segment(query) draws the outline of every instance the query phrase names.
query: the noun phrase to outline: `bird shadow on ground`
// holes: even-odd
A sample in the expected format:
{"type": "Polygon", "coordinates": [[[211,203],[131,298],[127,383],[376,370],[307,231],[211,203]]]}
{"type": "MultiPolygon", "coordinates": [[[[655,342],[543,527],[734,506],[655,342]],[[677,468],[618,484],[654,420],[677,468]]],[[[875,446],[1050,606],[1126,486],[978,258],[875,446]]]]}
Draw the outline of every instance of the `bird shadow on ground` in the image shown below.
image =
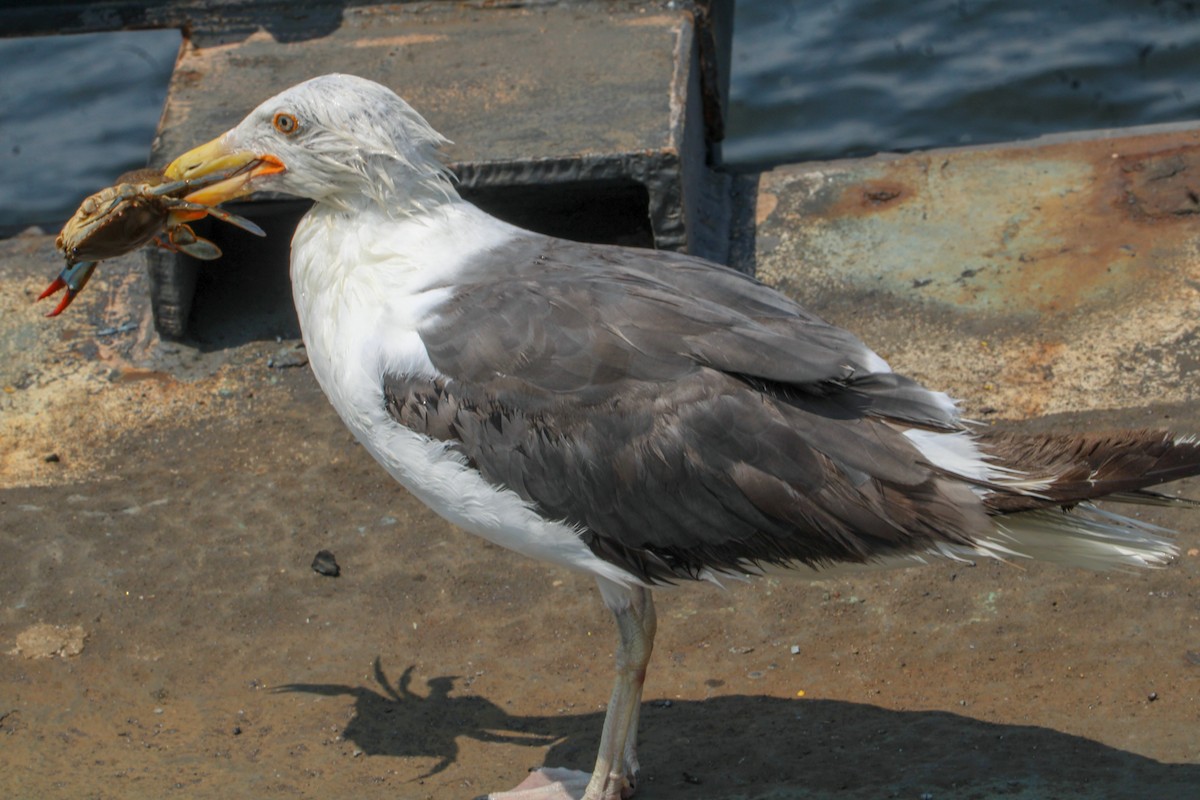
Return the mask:
{"type": "MultiPolygon", "coordinates": [[[[648,797],[789,797],[800,789],[805,798],[952,796],[956,797],[1189,798],[1200,783],[1200,764],[1166,764],[1081,737],[1041,727],[991,723],[943,711],[897,711],[842,701],[732,695],[697,701],[650,700],[643,705],[640,752],[648,797]]],[[[603,719],[602,712],[545,716],[511,715],[495,703],[477,695],[454,695],[456,675],[427,679],[425,695],[411,690],[414,667],[408,667],[393,685],[377,659],[374,666],[377,688],[331,684],[288,684],[275,690],[355,698],[355,712],[342,734],[368,755],[434,758],[438,760],[421,778],[438,774],[457,761],[461,738],[547,749],[544,764],[590,769],[603,719]],[[419,736],[401,734],[400,729],[421,731],[419,736]]]]}

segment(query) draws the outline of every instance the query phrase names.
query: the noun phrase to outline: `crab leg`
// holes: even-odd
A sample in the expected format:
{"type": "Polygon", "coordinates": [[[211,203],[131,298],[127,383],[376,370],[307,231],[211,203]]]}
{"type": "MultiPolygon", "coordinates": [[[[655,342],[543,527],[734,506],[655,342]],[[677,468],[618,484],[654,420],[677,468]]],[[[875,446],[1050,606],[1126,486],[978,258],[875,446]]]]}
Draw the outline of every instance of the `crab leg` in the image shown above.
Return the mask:
{"type": "Polygon", "coordinates": [[[180,224],[167,230],[167,241],[156,239],[159,245],[169,250],[183,253],[193,258],[201,260],[214,260],[222,256],[222,250],[209,240],[198,236],[188,224],[180,224]]]}
{"type": "Polygon", "coordinates": [[[256,236],[265,237],[265,233],[258,225],[245,218],[214,206],[209,206],[184,200],[172,202],[171,222],[166,226],[171,229],[178,222],[197,220],[209,215],[240,228],[256,236]]]}

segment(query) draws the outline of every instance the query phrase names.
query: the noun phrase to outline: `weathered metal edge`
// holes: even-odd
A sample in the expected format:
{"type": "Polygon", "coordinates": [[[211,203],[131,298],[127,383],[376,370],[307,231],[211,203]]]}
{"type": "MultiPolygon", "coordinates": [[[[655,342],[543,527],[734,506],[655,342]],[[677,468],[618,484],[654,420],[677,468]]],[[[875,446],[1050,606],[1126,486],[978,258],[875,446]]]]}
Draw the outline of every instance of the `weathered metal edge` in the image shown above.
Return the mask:
{"type": "Polygon", "coordinates": [[[324,36],[340,27],[345,9],[384,5],[403,7],[410,10],[435,10],[439,7],[470,8],[486,10],[498,7],[533,7],[573,5],[676,10],[708,4],[706,0],[651,0],[615,2],[611,0],[508,0],[501,4],[488,0],[394,0],[384,3],[367,0],[164,0],[155,3],[144,0],[116,0],[93,2],[86,0],[44,0],[36,4],[0,4],[0,38],[108,32],[126,30],[176,28],[191,32],[219,32],[228,38],[249,35],[260,28],[268,30],[280,42],[291,42],[324,36]]]}

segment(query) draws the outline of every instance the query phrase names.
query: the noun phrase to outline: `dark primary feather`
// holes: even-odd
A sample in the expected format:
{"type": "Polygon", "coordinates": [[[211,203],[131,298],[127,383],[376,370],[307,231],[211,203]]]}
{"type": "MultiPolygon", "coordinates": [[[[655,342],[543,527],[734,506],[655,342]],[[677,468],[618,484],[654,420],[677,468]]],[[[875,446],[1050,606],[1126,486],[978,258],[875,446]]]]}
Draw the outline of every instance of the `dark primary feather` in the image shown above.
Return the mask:
{"type": "Polygon", "coordinates": [[[803,407],[757,392],[734,378],[711,370],[671,383],[621,387],[621,397],[597,404],[576,402],[571,396],[531,390],[522,400],[511,380],[499,379],[481,384],[388,376],[384,385],[389,411],[402,424],[439,440],[452,442],[492,484],[507,487],[536,504],[546,516],[576,524],[595,553],[650,581],[697,577],[704,569],[740,569],[759,563],[865,561],[887,554],[922,549],[942,540],[966,544],[986,529],[986,516],[969,490],[914,461],[909,443],[887,423],[822,416],[825,400],[803,407]]]}
{"type": "Polygon", "coordinates": [[[1046,477],[1050,484],[1035,497],[1010,493],[994,493],[984,500],[992,511],[1010,513],[1050,505],[1071,506],[1092,498],[1109,496],[1129,502],[1157,503],[1165,499],[1143,488],[1195,475],[1200,457],[1200,444],[1187,440],[1181,440],[1162,430],[1125,430],[1082,434],[1025,434],[1003,431],[989,431],[978,435],[984,451],[992,455],[997,464],[1016,467],[1032,478],[1046,477]]]}

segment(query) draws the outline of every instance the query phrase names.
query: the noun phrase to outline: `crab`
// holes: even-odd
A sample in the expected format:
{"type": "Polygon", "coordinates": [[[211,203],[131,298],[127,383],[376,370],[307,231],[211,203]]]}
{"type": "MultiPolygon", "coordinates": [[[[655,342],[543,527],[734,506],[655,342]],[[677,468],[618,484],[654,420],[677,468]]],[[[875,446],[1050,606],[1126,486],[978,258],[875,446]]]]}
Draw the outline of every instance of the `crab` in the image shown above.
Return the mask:
{"type": "Polygon", "coordinates": [[[46,315],[53,318],[65,310],[86,284],[100,261],[129,253],[153,241],[162,247],[202,260],[212,260],[220,257],[221,251],[214,243],[197,235],[187,223],[210,215],[259,236],[266,235],[261,228],[249,220],[221,209],[187,199],[200,190],[247,170],[248,165],[216,173],[195,180],[166,181],[161,171],[150,169],[135,170],[119,177],[116,183],[86,198],[56,238],[56,248],[66,257],[66,266],[37,299],[42,300],[65,288],[65,293],[56,308],[46,315]]]}

